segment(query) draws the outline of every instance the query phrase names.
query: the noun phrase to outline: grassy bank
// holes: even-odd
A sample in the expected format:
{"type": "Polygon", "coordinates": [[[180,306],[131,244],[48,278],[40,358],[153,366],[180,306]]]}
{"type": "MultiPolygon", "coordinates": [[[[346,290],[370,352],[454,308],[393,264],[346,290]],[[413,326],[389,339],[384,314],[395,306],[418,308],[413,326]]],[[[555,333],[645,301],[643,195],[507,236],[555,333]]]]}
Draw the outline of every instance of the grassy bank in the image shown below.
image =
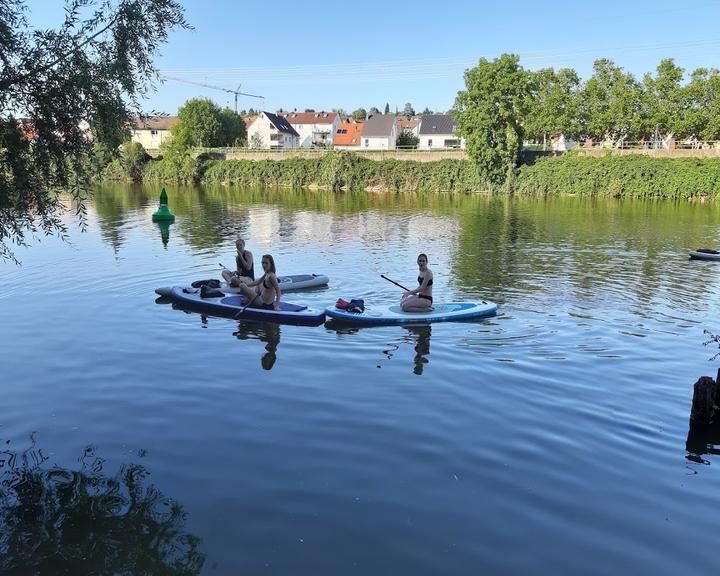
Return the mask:
{"type": "MultiPolygon", "coordinates": [[[[185,157],[147,162],[143,172],[143,180],[150,182],[170,182],[273,187],[312,188],[401,192],[470,192],[487,191],[471,161],[447,159],[435,162],[420,162],[401,160],[370,160],[351,153],[339,152],[316,158],[294,158],[283,160],[219,160],[185,157]]],[[[634,197],[681,199],[706,197],[715,198],[720,192],[720,158],[655,158],[644,156],[608,156],[597,158],[568,154],[563,156],[542,158],[531,165],[525,165],[520,170],[513,187],[514,193],[534,195],[571,194],[591,196],[634,197]]]]}
{"type": "Polygon", "coordinates": [[[568,154],[560,157],[542,158],[532,165],[522,167],[515,189],[516,193],[545,195],[558,193],[567,194],[590,195],[636,198],[666,198],[670,199],[715,198],[720,192],[720,158],[654,158],[640,155],[618,156],[607,156],[596,158],[568,154]]]}

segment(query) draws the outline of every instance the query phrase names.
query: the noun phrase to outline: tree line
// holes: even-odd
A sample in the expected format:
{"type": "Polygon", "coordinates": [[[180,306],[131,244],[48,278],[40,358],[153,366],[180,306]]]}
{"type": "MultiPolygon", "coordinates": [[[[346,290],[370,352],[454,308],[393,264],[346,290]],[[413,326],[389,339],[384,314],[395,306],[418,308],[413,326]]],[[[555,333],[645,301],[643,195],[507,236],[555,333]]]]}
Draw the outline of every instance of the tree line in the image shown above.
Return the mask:
{"type": "Polygon", "coordinates": [[[552,135],[563,134],[569,139],[601,141],[616,145],[622,142],[649,140],[670,135],[677,139],[720,140],[720,70],[700,67],[688,74],[671,59],[661,60],[654,73],[647,73],[640,80],[609,59],[595,60],[592,76],[583,82],[575,70],[568,68],[531,71],[521,67],[518,55],[504,54],[494,60],[480,59],[477,66],[464,72],[466,89],[458,92],[453,113],[459,124],[459,133],[466,138],[468,151],[485,177],[494,184],[510,183],[519,163],[523,141],[543,142],[552,135]]]}

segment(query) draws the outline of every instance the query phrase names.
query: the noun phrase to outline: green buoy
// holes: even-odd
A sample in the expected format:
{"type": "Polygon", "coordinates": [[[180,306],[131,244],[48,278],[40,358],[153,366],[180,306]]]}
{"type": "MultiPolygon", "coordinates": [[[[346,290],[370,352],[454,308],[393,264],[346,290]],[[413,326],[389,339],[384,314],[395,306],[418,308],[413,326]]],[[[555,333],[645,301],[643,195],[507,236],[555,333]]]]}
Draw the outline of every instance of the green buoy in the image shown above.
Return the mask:
{"type": "Polygon", "coordinates": [[[157,211],[152,214],[152,222],[174,222],[176,216],[168,209],[168,199],[167,194],[164,188],[163,188],[160,195],[159,206],[157,211]]]}

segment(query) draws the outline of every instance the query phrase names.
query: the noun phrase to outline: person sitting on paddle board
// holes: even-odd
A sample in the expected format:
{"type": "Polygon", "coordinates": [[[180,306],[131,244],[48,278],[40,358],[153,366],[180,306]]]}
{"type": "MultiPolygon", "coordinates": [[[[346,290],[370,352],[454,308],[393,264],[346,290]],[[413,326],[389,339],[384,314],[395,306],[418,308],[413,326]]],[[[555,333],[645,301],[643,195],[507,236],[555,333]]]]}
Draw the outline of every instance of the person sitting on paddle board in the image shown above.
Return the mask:
{"type": "Polygon", "coordinates": [[[418,285],[416,289],[404,292],[400,305],[402,310],[406,312],[426,312],[431,310],[433,299],[432,293],[433,277],[433,272],[427,267],[428,259],[425,253],[421,253],[416,260],[419,268],[418,285]]]}
{"type": "Polygon", "coordinates": [[[253,256],[251,252],[245,249],[245,241],[239,238],[236,242],[237,253],[236,258],[236,272],[226,269],[222,271],[222,276],[229,285],[236,287],[242,284],[250,283],[254,281],[254,269],[253,256]]]}
{"type": "Polygon", "coordinates": [[[262,256],[261,264],[264,272],[263,276],[256,280],[238,285],[240,291],[249,301],[248,306],[252,308],[259,308],[269,310],[279,310],[279,305],[281,296],[281,292],[277,278],[275,265],[273,257],[269,253],[262,256]]]}

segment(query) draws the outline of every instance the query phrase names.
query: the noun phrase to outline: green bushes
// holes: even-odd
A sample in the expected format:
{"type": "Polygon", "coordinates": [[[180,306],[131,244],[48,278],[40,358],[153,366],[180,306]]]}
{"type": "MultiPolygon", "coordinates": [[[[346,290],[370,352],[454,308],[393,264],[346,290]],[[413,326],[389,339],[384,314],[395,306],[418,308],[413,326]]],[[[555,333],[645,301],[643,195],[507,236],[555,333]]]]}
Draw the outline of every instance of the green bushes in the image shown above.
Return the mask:
{"type": "MultiPolygon", "coordinates": [[[[213,160],[184,153],[173,153],[160,160],[151,160],[145,164],[142,176],[144,181],[296,188],[318,187],[334,190],[373,190],[397,192],[445,192],[466,193],[492,190],[481,179],[475,166],[471,161],[450,159],[428,162],[396,160],[371,160],[351,152],[331,152],[319,158],[292,158],[284,160],[213,160]]],[[[571,153],[564,156],[541,158],[532,165],[524,165],[513,182],[511,193],[532,195],[573,194],[624,197],[647,197],[677,199],[700,197],[716,197],[720,192],[720,158],[655,158],[641,155],[592,157],[579,156],[571,153]]],[[[127,172],[121,161],[115,160],[107,166],[103,174],[104,179],[127,179],[127,172]]]]}
{"type": "Polygon", "coordinates": [[[205,183],[221,183],[241,185],[302,188],[315,186],[335,190],[345,189],[352,190],[376,189],[397,192],[401,191],[416,192],[468,192],[485,190],[472,163],[462,160],[445,160],[434,162],[424,162],[392,160],[374,161],[349,152],[333,152],[317,159],[293,158],[285,160],[263,160],[259,161],[241,160],[209,160],[204,163],[204,169],[200,182],[205,183]]]}
{"type": "Polygon", "coordinates": [[[615,156],[609,155],[599,158],[568,154],[560,157],[540,159],[532,166],[523,166],[515,186],[515,192],[522,194],[569,194],[611,196],[617,197],[685,199],[699,197],[716,197],[720,191],[720,158],[657,158],[641,155],[615,156]]]}

